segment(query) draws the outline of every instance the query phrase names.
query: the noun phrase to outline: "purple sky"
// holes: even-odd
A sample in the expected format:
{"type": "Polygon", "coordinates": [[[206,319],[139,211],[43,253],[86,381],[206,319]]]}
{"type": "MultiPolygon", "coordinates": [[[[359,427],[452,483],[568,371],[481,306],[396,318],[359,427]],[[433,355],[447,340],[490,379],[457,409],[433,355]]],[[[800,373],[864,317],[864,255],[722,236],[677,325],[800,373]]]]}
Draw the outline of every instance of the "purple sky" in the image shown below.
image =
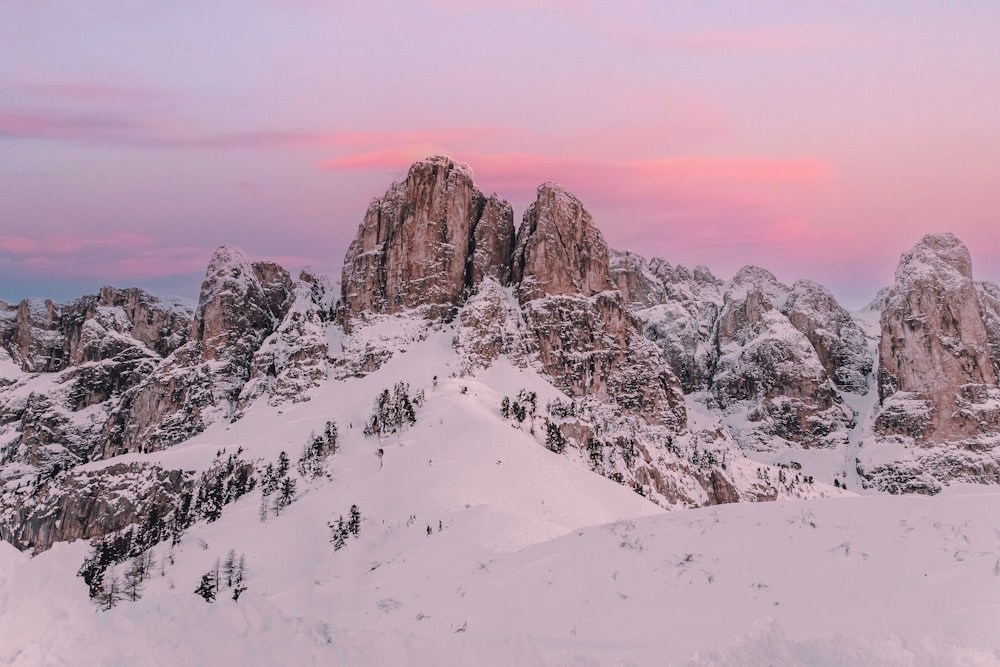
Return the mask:
{"type": "Polygon", "coordinates": [[[40,0],[0,5],[0,300],[42,295],[62,299],[94,291],[103,284],[137,285],[194,299],[212,248],[228,243],[295,269],[306,264],[333,276],[370,200],[403,175],[411,161],[440,151],[471,164],[481,188],[510,199],[518,219],[542,180],[561,181],[584,201],[611,245],[687,265],[704,264],[725,279],[746,263],[765,266],[788,284],[801,276],[825,283],[850,307],[858,307],[891,279],[899,255],[928,231],[953,231],[971,247],[977,279],[1000,280],[1000,2],[697,2],[477,1],[334,2],[283,0],[40,0]]]}

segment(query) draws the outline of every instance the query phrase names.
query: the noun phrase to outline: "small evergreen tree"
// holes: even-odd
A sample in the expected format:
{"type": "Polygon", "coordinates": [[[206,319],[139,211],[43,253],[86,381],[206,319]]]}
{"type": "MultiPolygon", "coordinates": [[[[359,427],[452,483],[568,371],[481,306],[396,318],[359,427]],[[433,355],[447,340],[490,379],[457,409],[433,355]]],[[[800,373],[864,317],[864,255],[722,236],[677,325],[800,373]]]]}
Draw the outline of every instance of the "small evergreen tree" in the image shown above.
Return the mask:
{"type": "Polygon", "coordinates": [[[356,537],[359,536],[361,521],[361,514],[356,504],[353,504],[350,509],[349,514],[349,519],[347,525],[348,532],[356,537]]]}
{"type": "Polygon", "coordinates": [[[236,554],[235,549],[230,549],[222,566],[222,572],[226,582],[226,586],[231,588],[233,586],[236,574],[236,554]]]}
{"type": "Polygon", "coordinates": [[[262,492],[261,499],[258,511],[258,517],[261,523],[266,521],[268,517],[268,495],[262,492]]]}
{"type": "Polygon", "coordinates": [[[133,559],[129,568],[125,571],[123,588],[126,595],[132,603],[140,599],[143,590],[143,578],[141,569],[133,559]]]}
{"type": "Polygon", "coordinates": [[[115,606],[121,601],[123,594],[121,579],[117,575],[112,572],[110,576],[105,572],[102,576],[101,580],[97,588],[97,594],[94,598],[100,606],[105,611],[109,610],[115,606]]]}
{"type": "Polygon", "coordinates": [[[215,601],[217,588],[217,582],[212,572],[208,572],[202,575],[199,585],[194,592],[198,595],[202,597],[205,601],[210,603],[215,601]]]}
{"type": "Polygon", "coordinates": [[[296,480],[286,477],[282,480],[279,492],[279,497],[281,501],[282,508],[288,506],[294,499],[296,488],[296,480]]]}
{"type": "Polygon", "coordinates": [[[348,533],[346,525],[342,516],[340,516],[336,524],[330,523],[328,525],[331,530],[331,542],[333,545],[335,551],[338,551],[345,546],[348,533]]]}
{"type": "Polygon", "coordinates": [[[566,440],[558,426],[552,422],[546,422],[546,447],[550,450],[556,453],[563,453],[567,444],[566,440]]]}

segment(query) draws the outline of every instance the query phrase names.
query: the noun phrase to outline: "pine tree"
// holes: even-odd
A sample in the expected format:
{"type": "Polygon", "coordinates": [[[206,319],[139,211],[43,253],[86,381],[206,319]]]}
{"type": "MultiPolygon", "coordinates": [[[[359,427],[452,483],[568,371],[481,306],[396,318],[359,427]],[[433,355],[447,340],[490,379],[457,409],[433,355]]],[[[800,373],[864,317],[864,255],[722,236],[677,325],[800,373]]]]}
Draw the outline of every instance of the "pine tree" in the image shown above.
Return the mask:
{"type": "Polygon", "coordinates": [[[112,572],[109,577],[107,573],[103,573],[101,581],[98,585],[97,594],[94,598],[102,608],[107,611],[111,609],[121,601],[123,593],[122,588],[122,583],[118,576],[112,572]]]}
{"type": "Polygon", "coordinates": [[[296,488],[296,480],[286,477],[282,481],[279,493],[282,503],[282,507],[289,505],[294,499],[296,488]]]}
{"type": "Polygon", "coordinates": [[[332,421],[328,421],[325,425],[324,434],[328,453],[334,453],[336,449],[338,434],[336,423],[332,421]]]}
{"type": "Polygon", "coordinates": [[[205,601],[210,603],[215,601],[217,588],[217,583],[211,571],[202,575],[199,585],[194,592],[202,597],[205,601]]]}
{"type": "Polygon", "coordinates": [[[141,564],[134,558],[129,567],[125,572],[124,579],[124,592],[132,602],[137,601],[141,596],[143,589],[143,577],[141,564]]]}
{"type": "Polygon", "coordinates": [[[356,537],[358,536],[360,531],[361,517],[360,511],[356,504],[353,504],[350,509],[349,514],[349,519],[347,525],[348,532],[356,537]]]}
{"type": "Polygon", "coordinates": [[[222,571],[226,581],[226,586],[231,588],[233,586],[236,572],[236,554],[235,549],[230,549],[222,566],[222,571]]]}
{"type": "Polygon", "coordinates": [[[556,453],[563,453],[567,444],[565,438],[557,425],[552,422],[546,422],[546,444],[547,448],[556,453]]]}
{"type": "Polygon", "coordinates": [[[258,512],[258,517],[261,523],[266,521],[268,517],[268,496],[266,493],[262,493],[261,500],[258,512]]]}
{"type": "Polygon", "coordinates": [[[342,516],[340,516],[336,524],[328,524],[331,530],[331,542],[333,545],[335,551],[342,549],[346,543],[346,538],[348,533],[346,525],[342,516]]]}

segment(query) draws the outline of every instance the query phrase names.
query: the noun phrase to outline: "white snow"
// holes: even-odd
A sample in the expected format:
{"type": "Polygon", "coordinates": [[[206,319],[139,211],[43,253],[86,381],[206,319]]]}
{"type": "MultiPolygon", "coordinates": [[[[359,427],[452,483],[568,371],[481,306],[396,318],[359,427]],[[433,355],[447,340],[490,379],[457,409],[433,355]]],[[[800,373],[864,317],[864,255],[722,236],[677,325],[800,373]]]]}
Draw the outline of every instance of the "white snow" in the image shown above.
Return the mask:
{"type": "MultiPolygon", "coordinates": [[[[193,526],[161,571],[169,546],[156,546],[154,574],[140,600],[97,612],[76,572],[89,550],[86,543],[60,544],[32,559],[0,543],[0,665],[342,664],[347,665],[841,665],[1000,665],[1000,492],[976,487],[930,498],[871,496],[732,505],[668,513],[628,489],[590,472],[573,456],[550,453],[529,433],[500,418],[500,399],[524,389],[537,392],[539,405],[564,396],[534,371],[515,367],[503,359],[473,377],[462,376],[448,325],[415,337],[401,324],[387,339],[409,338],[407,352],[398,352],[368,376],[327,381],[310,392],[311,401],[275,407],[259,399],[237,423],[215,423],[199,436],[161,453],[115,458],[158,462],[169,468],[204,469],[219,449],[243,447],[248,457],[272,461],[282,449],[295,459],[309,436],[333,418],[340,428],[340,448],[328,465],[328,478],[300,482],[298,499],[278,516],[258,521],[259,490],[228,507],[218,522],[193,526]],[[377,394],[400,380],[426,395],[414,427],[381,440],[364,438],[361,432],[377,394]],[[223,589],[213,605],[192,594],[201,576],[231,549],[247,557],[248,589],[236,604],[223,589]],[[357,503],[363,516],[361,536],[334,552],[326,525],[357,503]]],[[[710,428],[709,415],[693,415],[694,426],[710,428]]],[[[741,462],[731,474],[746,474],[741,462]]]]}

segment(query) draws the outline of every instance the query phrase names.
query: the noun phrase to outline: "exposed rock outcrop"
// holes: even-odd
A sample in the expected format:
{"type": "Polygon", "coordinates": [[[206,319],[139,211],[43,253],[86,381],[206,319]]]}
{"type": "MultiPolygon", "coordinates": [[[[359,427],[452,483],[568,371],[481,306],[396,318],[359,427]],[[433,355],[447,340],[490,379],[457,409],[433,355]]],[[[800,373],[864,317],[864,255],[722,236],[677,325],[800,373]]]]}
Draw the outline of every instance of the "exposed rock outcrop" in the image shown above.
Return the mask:
{"type": "Polygon", "coordinates": [[[609,250],[611,276],[626,302],[630,308],[644,308],[663,303],[668,299],[662,282],[650,269],[646,259],[628,251],[609,250]]]}
{"type": "Polygon", "coordinates": [[[51,480],[39,481],[30,491],[26,488],[16,495],[16,501],[0,513],[0,538],[23,550],[30,549],[36,553],[46,550],[55,542],[100,537],[132,525],[145,523],[151,516],[168,517],[175,509],[183,492],[192,489],[192,476],[179,470],[165,470],[157,466],[133,463],[112,465],[98,471],[68,473],[51,480]]]}
{"type": "Polygon", "coordinates": [[[503,287],[495,280],[485,279],[459,312],[459,326],[452,344],[463,360],[465,373],[491,366],[501,354],[507,356],[513,363],[525,366],[532,365],[537,354],[537,345],[526,323],[520,305],[509,289],[503,287]]]}
{"type": "Polygon", "coordinates": [[[567,295],[588,297],[615,288],[611,280],[607,245],[580,200],[557,184],[544,182],[537,190],[536,199],[525,212],[521,226],[518,231],[513,266],[514,279],[518,286],[518,294],[522,303],[547,296],[567,295]]]}
{"type": "MultiPolygon", "coordinates": [[[[853,412],[842,403],[838,389],[865,393],[871,362],[864,335],[857,323],[823,287],[803,280],[790,289],[764,269],[747,265],[726,284],[702,266],[692,270],[654,259],[647,264],[633,258],[618,273],[620,283],[628,276],[654,275],[663,288],[662,301],[635,311],[644,324],[646,335],[660,347],[686,393],[707,392],[711,402],[724,411],[739,442],[754,448],[772,448],[782,440],[806,446],[831,446],[845,441],[854,421],[853,412]]],[[[642,293],[658,298],[659,291],[645,286],[642,293]]]]}
{"type": "Polygon", "coordinates": [[[981,282],[976,285],[979,303],[987,338],[987,343],[994,366],[994,375],[1000,380],[1000,287],[990,282],[981,282]]]}
{"type": "Polygon", "coordinates": [[[966,246],[952,234],[927,235],[901,258],[893,286],[882,313],[878,379],[880,406],[875,419],[875,457],[886,448],[898,455],[897,463],[862,461],[858,470],[874,483],[889,489],[916,490],[928,487],[927,475],[939,482],[953,479],[1000,483],[1000,399],[990,330],[995,322],[994,302],[989,288],[978,288],[973,281],[971,257],[966,246]],[[916,459],[916,467],[906,461],[916,459]]]}
{"type": "Polygon", "coordinates": [[[717,327],[718,356],[711,381],[712,395],[724,409],[744,408],[751,428],[738,430],[740,439],[761,447],[775,436],[806,446],[830,446],[846,440],[848,429],[853,426],[853,413],[841,401],[811,342],[773,303],[786,303],[790,290],[776,280],[772,274],[756,267],[745,267],[733,278],[733,285],[725,296],[717,327]]]}
{"type": "Polygon", "coordinates": [[[936,414],[919,439],[929,442],[976,436],[981,430],[974,426],[971,431],[951,418],[959,388],[967,384],[996,386],[996,376],[980,302],[972,276],[971,258],[967,249],[953,234],[926,236],[901,258],[896,274],[896,281],[881,319],[882,336],[879,346],[879,395],[882,402],[898,392],[912,393],[929,402],[936,414]]]}
{"type": "Polygon", "coordinates": [[[192,311],[179,301],[164,301],[137,288],[123,289],[104,287],[99,294],[86,296],[64,304],[56,304],[50,300],[26,299],[15,308],[5,305],[0,310],[0,341],[11,357],[25,372],[55,372],[72,365],[112,358],[127,348],[142,346],[161,356],[166,356],[187,340],[192,320],[192,311]]]}
{"type": "Polygon", "coordinates": [[[662,282],[666,295],[665,301],[637,312],[644,325],[646,335],[660,347],[669,365],[679,379],[685,393],[700,391],[708,386],[718,353],[715,342],[716,326],[723,300],[725,284],[704,267],[697,267],[692,271],[682,266],[674,266],[655,258],[649,262],[649,271],[662,282]]]}
{"type": "Polygon", "coordinates": [[[683,428],[687,421],[678,381],[663,362],[658,350],[642,337],[642,324],[626,309],[624,299],[611,280],[607,245],[580,200],[555,184],[545,183],[538,188],[536,201],[527,210],[519,230],[514,260],[514,276],[527,325],[536,339],[539,362],[556,385],[572,396],[592,395],[613,400],[623,408],[657,423],[683,428]]]}
{"type": "Polygon", "coordinates": [[[841,390],[862,395],[868,392],[868,378],[872,372],[873,360],[868,352],[867,340],[863,331],[854,318],[841,306],[827,289],[816,283],[804,279],[794,283],[781,310],[795,328],[804,334],[811,344],[828,376],[841,390]]]}
{"type": "Polygon", "coordinates": [[[332,311],[333,290],[326,280],[304,269],[294,285],[290,305],[283,319],[272,334],[263,340],[253,356],[250,367],[250,377],[239,393],[239,408],[243,409],[259,396],[267,394],[269,403],[276,405],[287,401],[296,402],[308,400],[307,391],[328,376],[331,360],[325,325],[332,311]]]}
{"type": "Polygon", "coordinates": [[[420,308],[428,318],[450,320],[473,288],[487,275],[506,285],[510,275],[510,248],[513,241],[513,213],[509,204],[494,197],[487,199],[474,184],[471,169],[446,157],[437,156],[416,163],[411,167],[405,180],[392,185],[382,198],[373,200],[344,259],[340,319],[346,330],[350,330],[352,320],[362,313],[390,314],[420,308]]]}
{"type": "Polygon", "coordinates": [[[265,262],[251,263],[239,249],[223,247],[213,253],[202,287],[189,341],[163,361],[146,380],[123,397],[123,408],[115,413],[105,428],[102,458],[130,451],[154,451],[193,436],[215,420],[234,416],[241,391],[250,378],[253,358],[263,342],[285,318],[292,300],[292,282],[288,273],[278,265],[265,262]]]}

